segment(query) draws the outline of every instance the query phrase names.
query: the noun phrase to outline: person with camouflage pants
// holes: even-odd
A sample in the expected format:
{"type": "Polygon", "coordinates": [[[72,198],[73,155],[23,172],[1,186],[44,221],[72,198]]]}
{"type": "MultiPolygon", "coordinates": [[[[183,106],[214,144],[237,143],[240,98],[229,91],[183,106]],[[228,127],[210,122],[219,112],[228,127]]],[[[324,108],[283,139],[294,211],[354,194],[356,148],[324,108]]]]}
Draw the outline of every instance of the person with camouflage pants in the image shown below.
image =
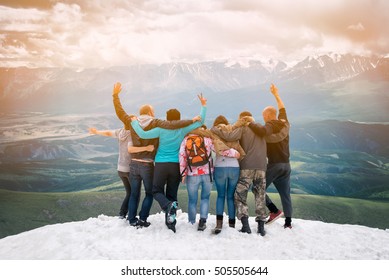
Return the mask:
{"type": "Polygon", "coordinates": [[[251,184],[252,186],[252,192],[254,193],[255,201],[255,205],[256,221],[258,222],[266,220],[266,216],[265,205],[266,207],[265,198],[266,181],[265,178],[265,171],[261,170],[253,170],[245,169],[241,170],[239,179],[237,187],[235,193],[235,202],[238,214],[237,217],[241,220],[244,216],[248,217],[249,215],[248,207],[247,202],[247,197],[251,184]]]}

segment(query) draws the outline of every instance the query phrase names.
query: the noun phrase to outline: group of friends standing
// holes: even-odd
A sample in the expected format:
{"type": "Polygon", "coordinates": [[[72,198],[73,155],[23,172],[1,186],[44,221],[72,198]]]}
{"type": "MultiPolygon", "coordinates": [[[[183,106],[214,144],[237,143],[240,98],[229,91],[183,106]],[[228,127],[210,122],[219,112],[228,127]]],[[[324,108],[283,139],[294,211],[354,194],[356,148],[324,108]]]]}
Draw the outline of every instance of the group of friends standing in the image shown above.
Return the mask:
{"type": "Polygon", "coordinates": [[[177,195],[180,182],[185,183],[188,194],[188,223],[196,224],[198,197],[199,188],[201,190],[199,211],[200,216],[197,229],[201,231],[205,230],[209,211],[211,189],[214,183],[217,189],[216,212],[216,225],[212,232],[216,234],[222,232],[225,204],[227,204],[228,227],[235,228],[236,218],[242,222],[241,232],[250,234],[251,230],[249,222],[248,193],[251,188],[254,195],[257,232],[262,236],[266,235],[265,227],[281,217],[285,217],[284,228],[292,228],[292,203],[290,194],[289,131],[290,127],[284,105],[275,86],[271,84],[270,91],[276,99],[278,110],[271,106],[266,107],[262,113],[265,125],[257,124],[249,111],[241,112],[236,123],[230,124],[222,114],[216,118],[211,129],[207,129],[204,124],[207,108],[207,101],[202,94],[198,95],[201,105],[200,114],[191,120],[181,120],[180,112],[176,109],[171,109],[166,112],[166,121],[155,118],[153,107],[148,104],[140,107],[139,116],[128,115],[122,107],[119,97],[122,88],[120,83],[115,83],[113,90],[113,102],[117,116],[124,124],[123,128],[111,131],[105,131],[89,128],[90,133],[117,138],[119,143],[118,172],[127,193],[120,209],[119,218],[127,218],[130,225],[138,228],[151,226],[147,220],[154,199],[158,202],[165,215],[165,223],[168,229],[176,232],[178,200],[177,195]],[[267,187],[273,183],[281,198],[283,212],[279,210],[266,193],[267,187]],[[138,213],[143,182],[145,194],[138,213]],[[266,206],[269,212],[267,216],[266,206]]]}

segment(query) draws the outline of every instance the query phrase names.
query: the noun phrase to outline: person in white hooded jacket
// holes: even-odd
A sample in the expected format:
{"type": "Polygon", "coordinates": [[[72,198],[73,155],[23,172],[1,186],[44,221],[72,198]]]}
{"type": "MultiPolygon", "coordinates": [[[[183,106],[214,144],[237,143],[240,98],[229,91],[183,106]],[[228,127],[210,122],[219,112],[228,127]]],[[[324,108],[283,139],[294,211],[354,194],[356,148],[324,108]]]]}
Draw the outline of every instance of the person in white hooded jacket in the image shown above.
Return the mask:
{"type": "Polygon", "coordinates": [[[89,129],[90,134],[98,135],[116,138],[118,139],[119,147],[119,151],[117,167],[118,175],[122,181],[125,188],[126,194],[119,211],[119,218],[124,219],[128,212],[130,193],[131,195],[130,172],[131,153],[137,153],[145,151],[154,151],[154,145],[149,145],[145,147],[134,147],[132,144],[131,131],[124,128],[113,130],[98,130],[93,127],[89,129]]]}

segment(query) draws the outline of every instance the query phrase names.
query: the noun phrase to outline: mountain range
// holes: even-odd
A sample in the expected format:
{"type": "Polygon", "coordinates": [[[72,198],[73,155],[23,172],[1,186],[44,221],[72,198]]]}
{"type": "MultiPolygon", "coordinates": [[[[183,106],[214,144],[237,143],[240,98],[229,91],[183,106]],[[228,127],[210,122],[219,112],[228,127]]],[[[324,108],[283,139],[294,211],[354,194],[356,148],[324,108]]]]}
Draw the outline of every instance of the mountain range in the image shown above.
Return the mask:
{"type": "Polygon", "coordinates": [[[0,68],[0,111],[7,112],[34,111],[56,113],[104,112],[113,113],[111,95],[113,84],[118,81],[123,85],[122,99],[126,109],[135,112],[140,105],[147,102],[154,104],[163,112],[172,106],[180,108],[188,117],[197,113],[196,93],[203,92],[209,100],[209,106],[223,108],[221,112],[210,109],[208,116],[212,118],[222,113],[233,119],[241,110],[249,110],[259,117],[263,107],[269,104],[275,104],[274,99],[268,92],[271,83],[276,83],[288,109],[298,120],[327,119],[384,122],[389,120],[389,97],[387,93],[389,86],[389,57],[369,57],[346,54],[328,54],[316,56],[311,56],[293,65],[272,59],[266,62],[254,60],[243,63],[232,63],[228,61],[191,63],[175,63],[156,65],[140,65],[94,69],[42,68],[0,68]]]}
{"type": "Polygon", "coordinates": [[[389,147],[387,143],[389,115],[389,58],[367,57],[348,54],[344,55],[329,54],[309,57],[292,65],[272,59],[265,61],[251,61],[239,63],[229,61],[126,66],[101,69],[19,68],[0,68],[0,188],[23,191],[73,191],[98,188],[109,189],[121,188],[115,172],[117,157],[117,140],[89,135],[87,131],[88,127],[103,129],[121,128],[122,124],[115,116],[111,94],[114,82],[122,82],[123,89],[120,95],[125,110],[129,113],[136,113],[141,104],[150,103],[155,107],[157,117],[164,119],[164,111],[173,107],[180,109],[182,118],[188,119],[198,114],[200,107],[196,94],[202,91],[208,100],[206,124],[211,127],[216,116],[223,114],[233,123],[242,110],[251,111],[258,122],[262,122],[262,111],[265,106],[277,104],[269,91],[270,84],[275,83],[285,104],[291,127],[290,141],[293,176],[292,192],[297,193],[384,199],[389,197],[387,189],[389,147]]]}

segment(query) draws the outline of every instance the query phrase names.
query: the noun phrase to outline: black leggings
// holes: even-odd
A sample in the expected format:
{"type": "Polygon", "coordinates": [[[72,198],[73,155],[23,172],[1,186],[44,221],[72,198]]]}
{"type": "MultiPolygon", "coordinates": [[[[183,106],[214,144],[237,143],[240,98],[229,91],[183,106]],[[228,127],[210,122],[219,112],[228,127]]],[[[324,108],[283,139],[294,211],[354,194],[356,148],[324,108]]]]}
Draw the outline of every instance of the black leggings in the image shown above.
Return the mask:
{"type": "Polygon", "coordinates": [[[163,210],[166,210],[167,206],[173,201],[177,201],[177,194],[179,186],[181,179],[179,167],[179,163],[174,163],[170,162],[162,163],[156,162],[154,168],[153,191],[153,196],[163,210]],[[165,190],[165,183],[166,185],[166,193],[165,190]]]}

